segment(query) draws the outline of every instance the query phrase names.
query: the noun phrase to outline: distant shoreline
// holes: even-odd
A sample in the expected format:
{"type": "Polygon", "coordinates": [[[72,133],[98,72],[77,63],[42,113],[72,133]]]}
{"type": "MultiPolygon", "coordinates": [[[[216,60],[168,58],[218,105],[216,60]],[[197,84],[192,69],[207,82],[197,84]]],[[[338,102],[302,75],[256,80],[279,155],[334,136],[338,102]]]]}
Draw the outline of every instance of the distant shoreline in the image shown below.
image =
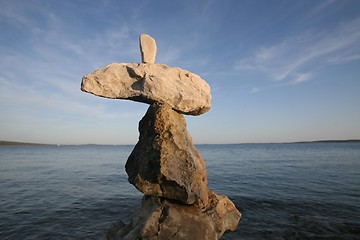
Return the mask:
{"type": "Polygon", "coordinates": [[[50,144],[34,143],[21,142],[5,141],[0,141],[0,146],[13,146],[17,145],[28,146],[55,146],[54,144],[50,144]]]}
{"type": "Polygon", "coordinates": [[[345,142],[350,142],[348,143],[355,142],[360,142],[360,140],[355,139],[351,139],[349,140],[326,140],[310,141],[305,141],[291,142],[288,143],[330,143],[345,142]]]}
{"type": "MultiPolygon", "coordinates": [[[[197,145],[227,145],[248,144],[296,144],[317,143],[342,143],[360,142],[360,139],[351,139],[347,140],[327,140],[307,141],[287,142],[261,143],[231,143],[221,144],[217,143],[209,144],[194,144],[197,145]]],[[[61,145],[53,144],[34,143],[24,142],[4,141],[0,141],[0,146],[59,146],[61,145]]],[[[65,144],[60,146],[92,146],[90,145],[97,146],[103,146],[120,145],[127,146],[132,145],[136,145],[134,144],[65,144]]]]}

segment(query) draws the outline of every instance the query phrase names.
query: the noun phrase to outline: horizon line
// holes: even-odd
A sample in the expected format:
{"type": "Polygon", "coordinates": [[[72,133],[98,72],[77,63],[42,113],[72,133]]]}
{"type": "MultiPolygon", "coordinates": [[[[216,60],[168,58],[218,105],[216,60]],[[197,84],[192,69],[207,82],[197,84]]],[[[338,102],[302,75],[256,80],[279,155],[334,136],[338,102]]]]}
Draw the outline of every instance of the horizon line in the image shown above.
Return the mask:
{"type": "MultiPolygon", "coordinates": [[[[286,144],[307,143],[321,143],[342,142],[360,142],[360,139],[326,139],[322,140],[316,140],[300,141],[278,142],[254,142],[232,143],[196,143],[193,145],[231,145],[252,144],[286,144]]],[[[24,142],[10,141],[4,140],[0,140],[0,146],[17,146],[21,145],[24,146],[28,145],[29,146],[89,146],[93,145],[98,146],[134,146],[137,145],[133,143],[125,144],[99,144],[95,143],[73,144],[58,144],[44,143],[24,142]]]]}

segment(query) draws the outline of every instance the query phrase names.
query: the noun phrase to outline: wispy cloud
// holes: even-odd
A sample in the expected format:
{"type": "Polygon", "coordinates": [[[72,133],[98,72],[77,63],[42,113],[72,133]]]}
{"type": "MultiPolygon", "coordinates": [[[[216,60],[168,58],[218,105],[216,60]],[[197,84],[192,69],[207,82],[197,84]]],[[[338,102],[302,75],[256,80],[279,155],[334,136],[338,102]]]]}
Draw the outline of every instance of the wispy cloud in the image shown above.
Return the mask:
{"type": "Polygon", "coordinates": [[[294,77],[294,79],[292,83],[295,84],[301,83],[309,80],[312,78],[312,74],[310,73],[301,73],[294,77]]]}
{"type": "MultiPolygon", "coordinates": [[[[108,102],[101,99],[91,97],[80,91],[81,76],[88,72],[117,60],[121,61],[126,59],[130,56],[140,55],[137,42],[130,39],[133,33],[131,29],[125,24],[120,24],[116,27],[109,27],[105,29],[100,29],[96,32],[90,32],[85,36],[71,30],[68,20],[59,16],[45,5],[33,4],[19,4],[15,2],[4,5],[0,11],[0,20],[7,23],[9,29],[14,29],[24,34],[21,43],[27,51],[11,46],[11,42],[0,45],[0,108],[1,112],[7,111],[7,117],[17,119],[41,119],[40,115],[52,113],[58,116],[80,116],[95,120],[118,121],[130,118],[140,118],[143,112],[143,108],[124,109],[120,111],[110,111],[115,106],[114,102],[108,102]],[[43,21],[36,21],[37,17],[43,21]]],[[[0,38],[2,42],[4,38],[0,38]]]]}
{"type": "Polygon", "coordinates": [[[250,92],[251,94],[256,93],[260,91],[260,89],[256,87],[253,87],[250,92]]]}
{"type": "Polygon", "coordinates": [[[290,36],[279,43],[257,49],[252,56],[239,60],[233,67],[238,70],[254,70],[266,73],[272,80],[279,81],[288,81],[294,83],[299,83],[309,80],[315,75],[318,70],[326,68],[333,64],[343,63],[349,61],[355,60],[359,58],[360,50],[360,18],[355,20],[341,23],[333,28],[324,30],[314,29],[301,33],[295,36],[290,36]]]}
{"type": "MultiPolygon", "coordinates": [[[[69,95],[56,91],[52,92],[39,88],[35,88],[32,86],[20,85],[15,82],[10,80],[5,76],[0,76],[0,106],[2,110],[7,109],[13,114],[15,113],[19,113],[24,109],[31,109],[34,115],[34,117],[40,114],[55,112],[59,115],[64,115],[88,117],[95,120],[120,120],[122,119],[141,116],[141,113],[137,110],[132,111],[110,112],[106,104],[101,103],[98,99],[91,100],[86,95],[80,95],[80,91],[77,87],[79,94],[76,96],[69,95]]],[[[26,118],[33,116],[25,112],[23,117],[26,118]]]]}
{"type": "Polygon", "coordinates": [[[325,9],[329,7],[336,2],[338,1],[336,0],[327,0],[323,1],[319,1],[319,4],[314,7],[310,12],[310,15],[313,15],[318,14],[324,10],[325,9]]]}
{"type": "Polygon", "coordinates": [[[356,53],[352,54],[353,53],[347,53],[347,54],[336,56],[332,58],[329,59],[329,63],[334,64],[339,64],[351,61],[354,61],[360,59],[360,53],[356,53]]]}

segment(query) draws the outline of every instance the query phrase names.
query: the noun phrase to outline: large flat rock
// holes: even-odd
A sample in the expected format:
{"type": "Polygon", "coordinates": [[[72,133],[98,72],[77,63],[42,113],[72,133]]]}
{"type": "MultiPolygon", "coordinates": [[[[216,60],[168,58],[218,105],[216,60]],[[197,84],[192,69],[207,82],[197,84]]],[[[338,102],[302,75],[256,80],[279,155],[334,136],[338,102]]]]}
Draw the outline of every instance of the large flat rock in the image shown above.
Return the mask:
{"type": "Polygon", "coordinates": [[[173,109],[181,113],[191,115],[199,115],[208,111],[211,107],[211,102],[210,86],[199,76],[188,71],[162,64],[158,64],[144,63],[140,64],[136,63],[113,63],[84,76],[82,80],[81,90],[102,97],[116,99],[126,99],[151,104],[156,102],[169,104],[173,109]]]}
{"type": "Polygon", "coordinates": [[[126,163],[126,171],[129,177],[129,182],[136,186],[140,191],[147,195],[158,196],[176,200],[186,204],[195,204],[201,207],[207,205],[208,197],[207,175],[205,163],[194,145],[191,137],[186,128],[186,122],[183,115],[173,110],[169,105],[165,104],[154,103],[149,108],[146,114],[140,122],[139,127],[140,136],[139,140],[126,163]]]}

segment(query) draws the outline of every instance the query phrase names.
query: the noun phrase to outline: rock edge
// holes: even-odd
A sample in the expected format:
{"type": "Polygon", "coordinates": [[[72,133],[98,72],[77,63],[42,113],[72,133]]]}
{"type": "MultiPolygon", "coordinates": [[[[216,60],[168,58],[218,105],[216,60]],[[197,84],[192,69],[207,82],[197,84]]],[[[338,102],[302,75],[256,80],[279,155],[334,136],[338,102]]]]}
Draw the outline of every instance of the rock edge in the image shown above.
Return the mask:
{"type": "Polygon", "coordinates": [[[199,76],[183,69],[172,67],[162,64],[113,63],[84,76],[82,80],[81,90],[102,97],[114,99],[126,99],[151,104],[155,102],[163,103],[167,103],[175,110],[181,113],[189,115],[199,115],[207,112],[211,107],[211,101],[210,86],[199,76]]]}

